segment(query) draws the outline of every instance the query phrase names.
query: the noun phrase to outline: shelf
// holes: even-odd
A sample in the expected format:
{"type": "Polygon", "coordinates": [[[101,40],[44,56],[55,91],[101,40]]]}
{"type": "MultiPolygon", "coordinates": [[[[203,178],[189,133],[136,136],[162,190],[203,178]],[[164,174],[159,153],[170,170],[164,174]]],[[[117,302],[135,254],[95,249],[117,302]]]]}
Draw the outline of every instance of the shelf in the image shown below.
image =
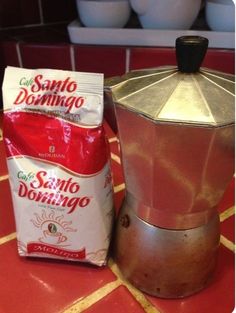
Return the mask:
{"type": "Polygon", "coordinates": [[[78,20],[75,20],[68,25],[68,28],[69,37],[71,42],[77,44],[90,44],[109,45],[130,46],[165,47],[175,47],[175,39],[180,36],[187,35],[199,35],[208,38],[209,42],[209,48],[235,49],[235,32],[219,32],[200,30],[161,30],[153,29],[131,28],[95,28],[83,27],[78,20]]]}

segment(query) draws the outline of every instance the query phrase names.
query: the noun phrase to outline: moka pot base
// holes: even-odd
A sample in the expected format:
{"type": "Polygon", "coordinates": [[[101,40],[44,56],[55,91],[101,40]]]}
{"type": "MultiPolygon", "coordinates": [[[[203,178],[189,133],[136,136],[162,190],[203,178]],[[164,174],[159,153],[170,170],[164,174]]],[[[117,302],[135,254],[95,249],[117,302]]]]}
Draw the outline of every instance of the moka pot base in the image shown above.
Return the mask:
{"type": "Polygon", "coordinates": [[[216,265],[220,236],[220,230],[219,217],[216,212],[207,223],[199,227],[183,230],[174,230],[162,228],[152,225],[139,218],[131,207],[128,205],[125,199],[117,220],[114,248],[114,257],[124,277],[136,287],[148,294],[163,298],[179,298],[191,295],[199,291],[205,287],[212,276],[216,265]]]}

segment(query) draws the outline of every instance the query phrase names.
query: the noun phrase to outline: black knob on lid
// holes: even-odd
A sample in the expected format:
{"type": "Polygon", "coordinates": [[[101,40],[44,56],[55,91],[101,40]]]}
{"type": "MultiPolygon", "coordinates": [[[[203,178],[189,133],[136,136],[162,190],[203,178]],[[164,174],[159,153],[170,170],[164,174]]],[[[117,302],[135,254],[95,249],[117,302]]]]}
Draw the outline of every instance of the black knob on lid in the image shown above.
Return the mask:
{"type": "Polygon", "coordinates": [[[183,36],[176,39],[176,53],[177,63],[179,71],[187,73],[193,73],[198,71],[205,56],[208,46],[208,39],[200,36],[183,36]]]}

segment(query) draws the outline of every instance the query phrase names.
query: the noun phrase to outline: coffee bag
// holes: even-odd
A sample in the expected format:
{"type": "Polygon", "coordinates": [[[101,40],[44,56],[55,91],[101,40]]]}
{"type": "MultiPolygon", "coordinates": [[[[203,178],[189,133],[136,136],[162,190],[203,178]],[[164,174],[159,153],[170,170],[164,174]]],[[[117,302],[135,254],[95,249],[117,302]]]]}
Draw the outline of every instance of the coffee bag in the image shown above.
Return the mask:
{"type": "Polygon", "coordinates": [[[29,256],[46,257],[86,262],[103,266],[106,262],[113,220],[113,203],[112,186],[108,145],[102,124],[103,116],[103,75],[99,74],[43,69],[34,70],[10,67],[6,67],[3,85],[4,119],[3,132],[16,225],[17,233],[18,249],[20,256],[29,256]]]}

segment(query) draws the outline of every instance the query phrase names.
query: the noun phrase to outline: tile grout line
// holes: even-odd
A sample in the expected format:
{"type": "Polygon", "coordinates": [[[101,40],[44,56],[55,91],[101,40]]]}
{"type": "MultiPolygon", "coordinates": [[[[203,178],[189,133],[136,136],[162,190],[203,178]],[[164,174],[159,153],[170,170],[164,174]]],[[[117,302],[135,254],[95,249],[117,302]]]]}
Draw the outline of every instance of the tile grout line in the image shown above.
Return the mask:
{"type": "Polygon", "coordinates": [[[111,137],[113,138],[109,138],[108,141],[109,143],[118,142],[118,138],[116,137],[111,137]]]}
{"type": "Polygon", "coordinates": [[[20,49],[20,42],[17,42],[16,45],[16,49],[18,61],[20,67],[23,68],[23,64],[22,57],[20,49]]]}
{"type": "Polygon", "coordinates": [[[0,245],[4,244],[14,239],[16,239],[16,232],[14,232],[6,236],[0,238],[0,245]]]}
{"type": "Polygon", "coordinates": [[[121,163],[120,157],[115,154],[111,152],[111,159],[118,163],[118,164],[122,164],[121,163]]]}
{"type": "MultiPolygon", "coordinates": [[[[220,243],[228,249],[234,253],[235,251],[235,246],[234,242],[233,242],[225,237],[225,236],[221,234],[220,237],[220,243]]],[[[225,220],[229,218],[235,214],[235,207],[233,206],[223,211],[220,215],[220,222],[224,222],[225,220]]]]}
{"type": "Polygon", "coordinates": [[[230,251],[235,252],[235,244],[224,236],[222,235],[220,235],[220,243],[230,250],[230,251]]]}
{"type": "Polygon", "coordinates": [[[96,303],[106,296],[119,287],[122,283],[123,282],[118,279],[115,280],[115,281],[108,283],[102,287],[96,290],[87,296],[78,300],[73,304],[63,311],[63,313],[78,313],[82,312],[90,307],[94,304],[96,303]]]}
{"type": "Polygon", "coordinates": [[[133,286],[127,281],[124,280],[121,273],[116,264],[112,259],[109,259],[108,265],[111,270],[117,277],[122,283],[129,291],[136,300],[139,303],[146,313],[161,313],[145,296],[144,294],[133,286]]]}
{"type": "Polygon", "coordinates": [[[9,176],[7,173],[6,175],[0,176],[0,182],[8,179],[9,177],[9,176]]]}
{"type": "Polygon", "coordinates": [[[130,48],[126,48],[126,54],[125,58],[126,56],[125,61],[125,71],[127,74],[130,70],[130,50],[131,52],[130,48]]]}
{"type": "Polygon", "coordinates": [[[44,18],[43,14],[42,1],[40,0],[38,0],[39,15],[40,17],[40,25],[43,25],[44,23],[44,18]]]}
{"type": "Polygon", "coordinates": [[[125,189],[125,185],[123,182],[122,184],[114,186],[114,193],[117,193],[125,189]]]}
{"type": "Polygon", "coordinates": [[[220,222],[223,222],[224,221],[235,214],[235,207],[233,206],[227,209],[221,213],[220,214],[220,222]]]}
{"type": "Polygon", "coordinates": [[[75,60],[75,56],[74,45],[70,45],[70,55],[71,67],[72,71],[76,71],[75,60]]]}

